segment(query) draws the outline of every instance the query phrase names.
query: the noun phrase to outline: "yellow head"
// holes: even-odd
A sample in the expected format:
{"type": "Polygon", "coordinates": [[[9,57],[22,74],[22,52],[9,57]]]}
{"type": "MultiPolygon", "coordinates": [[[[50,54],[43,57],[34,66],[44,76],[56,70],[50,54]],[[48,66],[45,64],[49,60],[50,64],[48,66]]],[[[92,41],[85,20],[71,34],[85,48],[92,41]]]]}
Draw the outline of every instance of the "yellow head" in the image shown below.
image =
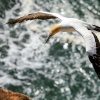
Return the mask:
{"type": "Polygon", "coordinates": [[[60,25],[56,24],[58,25],[53,26],[50,31],[50,34],[46,41],[47,43],[51,37],[60,31],[61,31],[61,29],[60,25]]]}

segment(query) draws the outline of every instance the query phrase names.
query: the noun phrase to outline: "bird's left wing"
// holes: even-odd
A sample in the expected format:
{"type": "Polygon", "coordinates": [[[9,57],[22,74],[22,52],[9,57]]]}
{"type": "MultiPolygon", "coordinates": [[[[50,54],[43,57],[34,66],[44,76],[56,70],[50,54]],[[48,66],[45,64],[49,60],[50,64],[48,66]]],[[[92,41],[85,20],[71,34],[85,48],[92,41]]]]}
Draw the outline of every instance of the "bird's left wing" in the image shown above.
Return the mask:
{"type": "Polygon", "coordinates": [[[80,33],[83,37],[85,41],[86,49],[89,59],[93,66],[97,75],[99,78],[100,80],[100,51],[99,53],[100,49],[100,43],[96,35],[85,27],[83,26],[77,26],[79,27],[75,27],[76,31],[80,33]]]}
{"type": "Polygon", "coordinates": [[[16,19],[14,19],[8,22],[8,24],[11,24],[20,23],[26,20],[30,20],[39,19],[45,20],[48,19],[55,19],[56,18],[63,19],[64,17],[56,13],[45,12],[43,11],[40,11],[30,14],[24,16],[16,19]]]}

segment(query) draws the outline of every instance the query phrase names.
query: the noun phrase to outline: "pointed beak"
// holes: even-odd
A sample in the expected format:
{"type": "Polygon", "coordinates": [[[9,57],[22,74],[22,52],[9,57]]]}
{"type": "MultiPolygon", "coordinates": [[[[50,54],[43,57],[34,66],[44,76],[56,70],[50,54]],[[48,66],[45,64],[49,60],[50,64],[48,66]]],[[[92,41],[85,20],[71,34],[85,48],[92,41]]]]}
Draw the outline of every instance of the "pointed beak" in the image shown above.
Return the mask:
{"type": "Polygon", "coordinates": [[[49,41],[52,36],[52,34],[50,34],[46,40],[45,42],[47,43],[49,41]]]}

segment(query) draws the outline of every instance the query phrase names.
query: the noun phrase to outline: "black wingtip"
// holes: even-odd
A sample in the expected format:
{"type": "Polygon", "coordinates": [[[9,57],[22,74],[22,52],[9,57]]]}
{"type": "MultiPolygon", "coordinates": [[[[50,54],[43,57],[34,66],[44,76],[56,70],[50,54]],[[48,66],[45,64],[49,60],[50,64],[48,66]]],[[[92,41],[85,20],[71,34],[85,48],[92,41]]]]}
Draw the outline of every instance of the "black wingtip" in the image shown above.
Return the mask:
{"type": "Polygon", "coordinates": [[[12,21],[13,20],[9,20],[6,24],[13,24],[12,21]]]}
{"type": "Polygon", "coordinates": [[[10,24],[9,20],[6,24],[10,24]]]}
{"type": "Polygon", "coordinates": [[[14,19],[10,19],[6,24],[14,24],[18,23],[18,20],[14,19]]]}
{"type": "Polygon", "coordinates": [[[100,57],[97,55],[92,55],[94,56],[89,56],[89,59],[92,64],[97,75],[100,80],[100,57]]]}

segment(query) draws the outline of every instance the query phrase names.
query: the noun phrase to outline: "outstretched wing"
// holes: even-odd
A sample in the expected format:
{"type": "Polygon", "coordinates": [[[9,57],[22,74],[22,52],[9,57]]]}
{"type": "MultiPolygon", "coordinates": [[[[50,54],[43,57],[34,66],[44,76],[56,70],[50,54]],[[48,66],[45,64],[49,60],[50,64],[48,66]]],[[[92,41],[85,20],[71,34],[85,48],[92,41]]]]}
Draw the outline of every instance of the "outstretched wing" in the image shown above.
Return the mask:
{"type": "Polygon", "coordinates": [[[20,23],[26,20],[40,19],[44,20],[49,19],[53,19],[57,18],[62,19],[64,17],[60,15],[55,13],[52,13],[40,11],[38,12],[37,12],[30,14],[24,16],[16,19],[14,19],[8,22],[8,24],[13,24],[20,23]]]}
{"type": "Polygon", "coordinates": [[[80,27],[74,27],[76,28],[76,32],[77,30],[83,37],[85,41],[86,49],[89,59],[93,66],[96,73],[100,80],[100,43],[96,35],[92,32],[86,28],[84,27],[78,26],[80,27]]]}

